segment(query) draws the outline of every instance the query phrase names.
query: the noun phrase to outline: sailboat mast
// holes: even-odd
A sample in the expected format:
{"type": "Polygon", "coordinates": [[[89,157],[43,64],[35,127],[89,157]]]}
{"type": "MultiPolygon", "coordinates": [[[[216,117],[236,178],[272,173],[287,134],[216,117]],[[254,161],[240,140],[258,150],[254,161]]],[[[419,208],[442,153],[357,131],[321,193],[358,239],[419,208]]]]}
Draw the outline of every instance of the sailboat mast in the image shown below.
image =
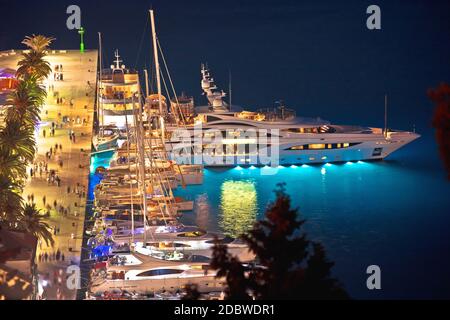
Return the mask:
{"type": "MultiPolygon", "coordinates": [[[[143,240],[144,246],[147,239],[146,235],[147,219],[147,198],[145,182],[145,159],[144,138],[142,112],[140,105],[140,100],[139,98],[138,107],[138,119],[136,119],[136,123],[135,130],[137,138],[136,144],[137,144],[139,159],[139,182],[141,190],[142,199],[143,207],[143,221],[144,227],[143,240]]],[[[132,100],[133,110],[134,115],[135,113],[135,107],[134,94],[132,100]]]]}
{"type": "MultiPolygon", "coordinates": [[[[128,158],[127,159],[128,165],[128,169],[130,173],[130,187],[131,207],[131,218],[132,238],[132,243],[134,243],[135,239],[135,230],[134,215],[134,211],[133,190],[133,183],[131,177],[131,173],[130,152],[130,146],[129,129],[130,131],[128,124],[128,116],[126,113],[127,109],[126,108],[126,102],[124,97],[124,99],[125,118],[127,137],[127,154],[128,158]]],[[[133,114],[134,112],[134,103],[133,105],[133,114]]]]}
{"type": "Polygon", "coordinates": [[[232,107],[232,88],[231,83],[232,79],[231,74],[231,70],[229,70],[229,111],[231,111],[232,107]]]}
{"type": "Polygon", "coordinates": [[[384,124],[384,134],[386,138],[387,136],[387,94],[385,94],[385,107],[384,124]]]}
{"type": "Polygon", "coordinates": [[[154,58],[156,75],[157,83],[158,99],[159,111],[160,115],[159,116],[161,132],[161,135],[163,143],[165,143],[165,133],[163,113],[162,100],[161,80],[159,60],[158,54],[157,39],[156,31],[155,26],[154,14],[153,10],[149,10],[150,14],[152,32],[152,36],[154,53],[154,58]]]}
{"type": "Polygon", "coordinates": [[[99,71],[98,90],[98,100],[97,115],[102,126],[104,124],[103,109],[101,106],[101,95],[102,87],[101,89],[102,75],[102,43],[101,32],[98,32],[99,40],[99,71]]]}
{"type": "Polygon", "coordinates": [[[150,11],[150,15],[152,32],[153,47],[154,53],[154,57],[156,76],[157,81],[158,101],[160,115],[162,115],[163,114],[161,97],[161,87],[160,70],[158,54],[157,47],[156,32],[155,27],[154,14],[153,10],[148,10],[150,11]]]}
{"type": "Polygon", "coordinates": [[[148,73],[147,69],[144,69],[145,80],[146,96],[147,98],[149,95],[149,90],[148,77],[148,73]]]}

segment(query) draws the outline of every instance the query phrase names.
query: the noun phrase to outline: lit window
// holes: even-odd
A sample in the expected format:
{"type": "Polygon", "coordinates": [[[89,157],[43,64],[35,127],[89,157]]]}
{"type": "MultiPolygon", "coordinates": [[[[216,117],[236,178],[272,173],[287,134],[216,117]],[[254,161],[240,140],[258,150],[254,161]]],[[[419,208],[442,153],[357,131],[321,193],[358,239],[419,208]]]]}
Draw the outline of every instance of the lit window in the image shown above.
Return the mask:
{"type": "Polygon", "coordinates": [[[322,160],[326,160],[327,158],[327,156],[322,156],[321,158],[322,160]]]}
{"type": "Polygon", "coordinates": [[[315,159],[315,157],[309,157],[310,162],[311,161],[314,161],[315,159]]]}
{"type": "Polygon", "coordinates": [[[337,145],[337,148],[341,148],[341,144],[339,142],[337,145]]]}
{"type": "Polygon", "coordinates": [[[302,145],[298,145],[300,146],[293,146],[288,149],[292,150],[303,150],[304,148],[304,146],[302,145]]]}
{"type": "Polygon", "coordinates": [[[309,144],[309,149],[325,149],[325,144],[309,144]]]}
{"type": "Polygon", "coordinates": [[[328,144],[327,147],[329,149],[333,148],[332,147],[332,144],[328,144]]]}
{"type": "Polygon", "coordinates": [[[345,148],[349,147],[349,143],[344,143],[343,146],[345,148]]]}

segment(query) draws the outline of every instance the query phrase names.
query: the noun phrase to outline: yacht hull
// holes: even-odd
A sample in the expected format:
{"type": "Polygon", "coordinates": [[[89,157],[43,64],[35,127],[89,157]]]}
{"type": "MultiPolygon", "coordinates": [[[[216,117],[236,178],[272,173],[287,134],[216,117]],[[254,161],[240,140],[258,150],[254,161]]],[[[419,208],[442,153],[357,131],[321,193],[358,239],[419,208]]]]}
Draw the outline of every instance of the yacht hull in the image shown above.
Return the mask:
{"type": "Polygon", "coordinates": [[[279,138],[278,143],[268,147],[259,147],[258,152],[238,153],[231,155],[203,152],[202,154],[188,155],[170,143],[167,144],[166,148],[171,151],[171,158],[179,163],[186,164],[190,163],[201,164],[207,167],[238,166],[252,165],[259,166],[294,165],[326,163],[384,159],[397,150],[420,137],[418,134],[407,132],[391,132],[386,139],[382,134],[336,134],[330,135],[324,134],[307,137],[295,138],[287,137],[279,138]],[[317,150],[312,149],[304,150],[293,150],[297,146],[302,146],[305,145],[323,145],[325,148],[317,150]],[[328,146],[344,145],[344,141],[350,145],[348,147],[336,148],[328,148],[328,146]]]}

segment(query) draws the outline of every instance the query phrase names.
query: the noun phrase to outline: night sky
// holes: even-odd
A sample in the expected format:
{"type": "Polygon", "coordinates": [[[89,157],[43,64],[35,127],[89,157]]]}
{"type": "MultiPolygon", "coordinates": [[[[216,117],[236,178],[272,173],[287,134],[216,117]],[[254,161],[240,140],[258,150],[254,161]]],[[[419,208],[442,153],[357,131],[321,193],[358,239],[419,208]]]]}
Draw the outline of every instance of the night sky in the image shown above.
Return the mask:
{"type": "Polygon", "coordinates": [[[392,128],[411,130],[414,124],[421,133],[432,133],[430,126],[432,106],[426,95],[426,90],[450,79],[450,1],[347,1],[343,4],[336,1],[223,1],[148,1],[144,0],[110,1],[91,0],[87,1],[0,1],[2,18],[0,33],[0,49],[22,48],[20,41],[26,35],[37,33],[57,37],[53,47],[57,49],[76,49],[78,45],[78,34],[66,28],[66,7],[71,4],[78,4],[82,11],[82,24],[87,31],[85,37],[86,48],[97,48],[97,32],[102,31],[106,66],[111,63],[114,49],[118,48],[126,65],[140,70],[151,63],[152,54],[148,8],[155,9],[158,35],[167,59],[178,93],[184,91],[196,98],[197,104],[205,104],[205,99],[200,94],[200,64],[207,61],[220,88],[228,91],[229,69],[232,74],[233,102],[250,109],[272,106],[275,100],[283,99],[287,106],[296,109],[299,115],[320,116],[335,123],[383,126],[384,94],[389,94],[389,122],[392,128]],[[366,7],[374,3],[381,7],[382,30],[371,31],[366,28],[366,7]]]}

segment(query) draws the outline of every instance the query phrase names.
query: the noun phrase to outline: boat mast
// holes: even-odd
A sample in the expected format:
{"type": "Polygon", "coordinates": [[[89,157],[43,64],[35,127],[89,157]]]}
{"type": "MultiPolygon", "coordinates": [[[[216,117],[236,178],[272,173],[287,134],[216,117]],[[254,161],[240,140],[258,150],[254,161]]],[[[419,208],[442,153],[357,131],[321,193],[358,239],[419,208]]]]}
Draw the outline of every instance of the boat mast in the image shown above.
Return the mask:
{"type": "Polygon", "coordinates": [[[136,145],[138,149],[139,161],[139,179],[140,189],[143,200],[143,222],[144,226],[143,241],[144,247],[147,240],[146,234],[147,220],[147,199],[145,181],[145,161],[144,138],[143,126],[142,111],[140,105],[140,98],[138,104],[138,115],[136,115],[135,110],[135,105],[134,96],[133,94],[132,99],[133,114],[135,115],[135,120],[136,124],[135,126],[136,138],[136,145]]]}
{"type": "MultiPolygon", "coordinates": [[[[128,122],[127,118],[128,118],[126,105],[125,96],[124,99],[125,120],[126,127],[127,137],[127,155],[128,169],[130,173],[130,187],[131,207],[131,217],[132,239],[132,243],[134,243],[135,239],[135,230],[134,215],[134,211],[133,190],[133,181],[131,177],[131,173],[130,152],[130,145],[129,130],[128,122]]],[[[134,103],[133,105],[133,113],[134,111],[134,103]]],[[[145,230],[145,225],[144,228],[145,230]]]]}
{"type": "Polygon", "coordinates": [[[149,89],[148,78],[148,74],[147,69],[144,69],[145,80],[146,96],[147,98],[149,95],[149,89]]]}
{"type": "Polygon", "coordinates": [[[229,70],[229,111],[231,111],[232,107],[232,90],[231,83],[232,79],[231,74],[231,70],[229,70]]]}
{"type": "Polygon", "coordinates": [[[99,118],[99,123],[100,121],[102,127],[104,123],[103,109],[101,106],[101,93],[102,73],[102,43],[101,32],[98,32],[99,42],[99,66],[100,64],[99,71],[98,91],[98,99],[97,116],[101,116],[99,118]]]}
{"type": "Polygon", "coordinates": [[[161,87],[160,70],[158,54],[157,39],[156,31],[155,27],[154,14],[153,10],[149,10],[150,14],[152,33],[153,46],[154,54],[155,69],[157,82],[158,100],[159,110],[160,115],[159,115],[161,130],[161,134],[163,142],[164,143],[165,142],[164,133],[164,122],[163,113],[162,100],[161,102],[162,96],[161,87]]]}
{"type": "Polygon", "coordinates": [[[384,136],[387,137],[387,94],[385,94],[385,110],[384,114],[385,112],[384,119],[384,136]]]}

